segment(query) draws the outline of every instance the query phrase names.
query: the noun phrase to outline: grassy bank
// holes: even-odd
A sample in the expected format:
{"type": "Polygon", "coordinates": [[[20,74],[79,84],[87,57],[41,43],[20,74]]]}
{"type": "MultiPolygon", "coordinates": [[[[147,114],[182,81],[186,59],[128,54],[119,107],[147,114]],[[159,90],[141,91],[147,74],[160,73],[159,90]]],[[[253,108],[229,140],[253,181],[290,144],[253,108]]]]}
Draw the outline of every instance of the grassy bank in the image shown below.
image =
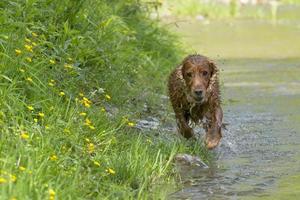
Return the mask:
{"type": "Polygon", "coordinates": [[[186,152],[199,155],[204,158],[206,154],[199,144],[190,144],[175,137],[156,131],[146,132],[135,129],[135,120],[144,114],[142,110],[145,103],[155,109],[165,108],[169,105],[156,97],[165,93],[165,81],[168,73],[178,60],[181,53],[174,37],[154,22],[148,19],[148,7],[133,0],[123,1],[61,0],[16,0],[12,1],[5,0],[0,2],[0,130],[1,134],[0,147],[1,151],[0,160],[0,195],[2,199],[156,199],[163,198],[174,189],[176,176],[172,160],[177,152],[186,152]]]}

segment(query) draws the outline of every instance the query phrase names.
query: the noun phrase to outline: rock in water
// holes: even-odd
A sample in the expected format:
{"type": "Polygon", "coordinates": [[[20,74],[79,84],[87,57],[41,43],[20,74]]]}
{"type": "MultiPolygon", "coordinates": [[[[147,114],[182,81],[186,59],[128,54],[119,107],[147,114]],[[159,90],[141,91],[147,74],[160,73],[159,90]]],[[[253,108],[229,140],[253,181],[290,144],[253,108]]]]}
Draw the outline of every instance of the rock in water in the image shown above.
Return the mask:
{"type": "Polygon", "coordinates": [[[208,168],[208,167],[199,157],[186,154],[177,154],[174,159],[176,163],[177,167],[178,165],[181,166],[197,166],[201,168],[208,168]]]}

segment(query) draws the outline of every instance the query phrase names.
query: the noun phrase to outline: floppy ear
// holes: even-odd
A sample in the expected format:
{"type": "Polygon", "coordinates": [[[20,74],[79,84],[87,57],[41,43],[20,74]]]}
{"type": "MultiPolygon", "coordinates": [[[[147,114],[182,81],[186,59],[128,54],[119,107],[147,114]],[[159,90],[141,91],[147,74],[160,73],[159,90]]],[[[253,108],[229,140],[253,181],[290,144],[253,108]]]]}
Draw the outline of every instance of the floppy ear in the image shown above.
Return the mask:
{"type": "Polygon", "coordinates": [[[218,71],[219,73],[217,66],[216,68],[216,64],[212,61],[209,60],[209,64],[211,71],[211,76],[209,82],[208,90],[210,93],[217,92],[217,94],[219,89],[218,86],[219,88],[218,77],[218,71]]]}
{"type": "Polygon", "coordinates": [[[190,67],[191,63],[188,61],[186,61],[182,63],[182,67],[181,70],[183,78],[186,79],[186,70],[190,67]]]}

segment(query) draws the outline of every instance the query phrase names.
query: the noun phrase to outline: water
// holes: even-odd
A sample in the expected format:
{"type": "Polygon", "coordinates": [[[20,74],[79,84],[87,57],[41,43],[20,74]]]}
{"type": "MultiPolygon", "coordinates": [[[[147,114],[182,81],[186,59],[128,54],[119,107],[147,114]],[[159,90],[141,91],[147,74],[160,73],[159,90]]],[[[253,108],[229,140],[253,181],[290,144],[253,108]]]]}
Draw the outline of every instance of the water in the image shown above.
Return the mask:
{"type": "Polygon", "coordinates": [[[216,60],[221,72],[222,93],[224,113],[224,120],[228,125],[221,144],[214,152],[215,158],[209,169],[205,170],[186,170],[187,180],[182,180],[186,183],[183,188],[170,196],[171,199],[254,199],[263,197],[265,199],[298,199],[295,194],[299,194],[300,178],[300,23],[294,22],[279,22],[275,25],[267,21],[234,21],[212,21],[208,22],[190,21],[184,21],[171,28],[181,35],[186,46],[190,48],[190,53],[198,52],[216,60]]]}

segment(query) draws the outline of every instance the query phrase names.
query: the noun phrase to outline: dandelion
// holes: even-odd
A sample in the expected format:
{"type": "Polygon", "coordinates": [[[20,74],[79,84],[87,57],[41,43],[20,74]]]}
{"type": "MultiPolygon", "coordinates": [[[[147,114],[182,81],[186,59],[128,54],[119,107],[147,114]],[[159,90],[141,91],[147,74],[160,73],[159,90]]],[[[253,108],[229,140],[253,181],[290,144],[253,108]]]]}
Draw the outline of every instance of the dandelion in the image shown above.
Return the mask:
{"type": "Polygon", "coordinates": [[[21,166],[19,166],[19,170],[21,171],[25,171],[27,169],[25,167],[21,166]]]}
{"type": "Polygon", "coordinates": [[[0,184],[6,183],[7,181],[5,178],[1,177],[0,178],[0,184]]]}
{"type": "Polygon", "coordinates": [[[115,173],[115,171],[113,169],[109,168],[105,171],[108,173],[114,175],[115,173]]]}
{"type": "Polygon", "coordinates": [[[50,59],[50,61],[49,59],[50,64],[56,64],[55,60],[50,59]]]}
{"type": "Polygon", "coordinates": [[[54,200],[55,198],[56,193],[55,192],[53,189],[49,189],[48,194],[49,192],[49,200],[54,200]]]}
{"type": "Polygon", "coordinates": [[[109,100],[111,99],[110,95],[106,94],[105,97],[108,101],[109,100]]]}
{"type": "Polygon", "coordinates": [[[34,32],[31,33],[33,37],[37,37],[38,35],[34,32]]]}
{"type": "Polygon", "coordinates": [[[100,163],[96,161],[94,161],[94,165],[98,166],[99,167],[100,167],[100,163]]]}
{"type": "Polygon", "coordinates": [[[87,114],[88,113],[82,112],[78,114],[81,116],[86,116],[87,114]]]}
{"type": "Polygon", "coordinates": [[[104,107],[103,106],[100,110],[102,111],[100,112],[106,112],[106,111],[104,107]]]}
{"type": "Polygon", "coordinates": [[[62,90],[59,94],[59,96],[62,96],[60,97],[65,96],[65,94],[62,90]]]}
{"type": "Polygon", "coordinates": [[[89,143],[87,147],[88,153],[90,153],[90,154],[94,152],[95,150],[95,145],[93,143],[89,143]]]}
{"type": "Polygon", "coordinates": [[[24,132],[22,133],[21,133],[20,137],[25,140],[29,139],[29,134],[25,132],[24,132]]]}
{"type": "Polygon", "coordinates": [[[36,118],[34,118],[34,122],[37,123],[38,121],[38,119],[36,118]]]}
{"type": "Polygon", "coordinates": [[[20,68],[19,71],[23,73],[26,71],[22,68],[20,68]]]}
{"type": "Polygon", "coordinates": [[[32,61],[33,60],[29,57],[27,57],[25,58],[27,62],[31,63],[32,61]]]}
{"type": "Polygon", "coordinates": [[[10,176],[10,180],[11,182],[15,182],[17,179],[17,177],[16,176],[11,174],[10,176]]]}
{"type": "Polygon", "coordinates": [[[136,124],[132,122],[128,122],[127,125],[130,127],[134,127],[135,125],[136,124]]]}
{"type": "Polygon", "coordinates": [[[34,109],[34,107],[32,106],[27,106],[28,110],[33,111],[34,109]]]}
{"type": "Polygon", "coordinates": [[[58,159],[56,155],[52,155],[50,158],[51,161],[56,161],[58,159]]]}
{"type": "Polygon", "coordinates": [[[31,83],[33,82],[33,79],[31,77],[27,77],[26,80],[31,83]]]}
{"type": "Polygon", "coordinates": [[[41,112],[39,112],[38,115],[39,116],[42,118],[46,115],[45,114],[41,112]]]}
{"type": "Polygon", "coordinates": [[[19,55],[23,52],[19,49],[15,49],[15,53],[18,55],[19,55]]]}
{"type": "Polygon", "coordinates": [[[91,130],[95,130],[95,127],[93,125],[89,125],[89,127],[91,130]]]}

